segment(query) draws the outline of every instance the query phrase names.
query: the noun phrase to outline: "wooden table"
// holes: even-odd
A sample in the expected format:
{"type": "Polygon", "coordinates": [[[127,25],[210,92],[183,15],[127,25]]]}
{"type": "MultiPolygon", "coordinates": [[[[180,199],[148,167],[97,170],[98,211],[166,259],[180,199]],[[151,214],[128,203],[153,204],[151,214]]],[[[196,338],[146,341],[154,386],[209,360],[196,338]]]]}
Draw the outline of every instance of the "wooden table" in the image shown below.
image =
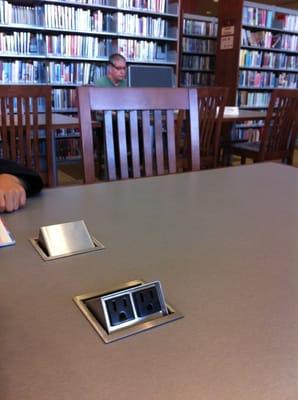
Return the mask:
{"type": "Polygon", "coordinates": [[[266,117],[266,111],[256,110],[250,110],[242,109],[238,107],[234,107],[226,106],[224,111],[223,122],[234,122],[234,123],[252,120],[264,120],[266,117]]]}
{"type": "MultiPolygon", "coordinates": [[[[63,128],[79,128],[79,121],[78,117],[74,117],[70,115],[61,114],[57,113],[52,113],[52,125],[54,129],[63,128]]],[[[38,116],[38,125],[42,127],[43,126],[45,125],[45,114],[43,113],[39,113],[38,116]]],[[[17,115],[14,116],[15,121],[15,125],[17,125],[17,115]]],[[[25,127],[25,116],[23,116],[23,124],[25,127]]],[[[33,119],[31,119],[32,123],[33,125],[33,119]]],[[[10,124],[8,120],[8,122],[8,127],[10,124]]],[[[1,119],[0,121],[0,127],[1,125],[1,119]]]]}
{"type": "Polygon", "coordinates": [[[298,170],[293,167],[268,163],[160,177],[46,190],[40,196],[29,200],[26,208],[15,213],[1,215],[16,238],[16,246],[1,249],[0,309],[1,317],[0,341],[1,349],[0,400],[32,399],[95,400],[165,400],[220,400],[296,400],[298,396],[298,250],[297,242],[298,222],[298,170]],[[106,289],[133,279],[161,280],[167,301],[184,315],[182,319],[110,344],[104,344],[72,300],[75,295],[106,289]],[[84,219],[91,233],[105,244],[106,249],[102,251],[44,262],[29,243],[29,238],[37,235],[40,226],[71,221],[84,219]]]}
{"type": "MultiPolygon", "coordinates": [[[[266,115],[266,111],[247,110],[241,109],[238,107],[225,107],[223,119],[224,122],[240,122],[250,120],[261,120],[265,119],[266,115]]],[[[79,121],[78,117],[63,114],[53,113],[52,116],[52,124],[55,129],[60,128],[79,128],[79,121]]],[[[40,115],[41,121],[42,122],[43,115],[40,115]]],[[[99,126],[100,124],[98,121],[97,123],[99,126]]],[[[93,123],[96,124],[96,122],[93,123]]]]}
{"type": "MultiPolygon", "coordinates": [[[[54,129],[59,129],[57,128],[65,129],[69,128],[74,129],[79,129],[79,121],[78,117],[74,117],[70,115],[60,114],[56,113],[52,113],[52,125],[54,129]]],[[[44,114],[43,114],[38,116],[41,120],[41,124],[42,122],[42,117],[44,122],[44,114]]]]}

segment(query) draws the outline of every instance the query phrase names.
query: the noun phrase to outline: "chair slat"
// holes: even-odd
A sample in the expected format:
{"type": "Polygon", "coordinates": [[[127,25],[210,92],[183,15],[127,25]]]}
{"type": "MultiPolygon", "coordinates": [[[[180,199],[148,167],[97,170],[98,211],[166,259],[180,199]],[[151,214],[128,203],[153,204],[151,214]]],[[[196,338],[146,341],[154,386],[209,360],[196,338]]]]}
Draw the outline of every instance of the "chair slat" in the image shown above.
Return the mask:
{"type": "Polygon", "coordinates": [[[140,165],[140,153],[139,149],[138,128],[138,118],[137,111],[131,111],[129,112],[130,118],[130,125],[131,137],[130,135],[131,143],[132,162],[133,178],[137,178],[141,176],[140,165]]]}
{"type": "Polygon", "coordinates": [[[10,156],[13,161],[17,161],[17,157],[16,138],[16,134],[17,128],[15,125],[14,114],[15,116],[14,109],[14,101],[13,97],[8,99],[9,105],[8,103],[9,123],[9,132],[10,152],[10,156]]]}
{"type": "Polygon", "coordinates": [[[119,148],[120,166],[121,179],[127,179],[129,175],[128,174],[128,154],[127,150],[126,129],[125,112],[120,110],[117,114],[118,137],[119,148]]]}
{"type": "MultiPolygon", "coordinates": [[[[39,146],[40,144],[39,132],[38,117],[38,100],[39,99],[36,98],[32,99],[32,107],[33,127],[33,138],[34,156],[34,160],[32,160],[32,163],[34,163],[36,170],[41,171],[39,146]]],[[[29,106],[30,108],[30,103],[29,106]]]]}
{"type": "Polygon", "coordinates": [[[164,163],[164,159],[163,138],[162,119],[162,115],[160,110],[155,110],[154,113],[154,124],[155,142],[156,164],[157,171],[157,175],[163,175],[165,172],[164,163]]]}
{"type": "Polygon", "coordinates": [[[191,170],[200,170],[200,138],[198,134],[199,130],[199,124],[198,101],[198,96],[196,90],[190,90],[189,93],[190,110],[189,112],[190,124],[193,128],[193,130],[190,130],[190,138],[191,160],[191,170]]]}
{"type": "Polygon", "coordinates": [[[26,165],[25,145],[24,142],[24,128],[23,107],[23,100],[20,96],[16,99],[17,101],[17,111],[16,115],[17,119],[17,130],[18,144],[18,148],[19,160],[21,164],[26,165]]]}
{"type": "Polygon", "coordinates": [[[104,114],[104,122],[105,138],[105,142],[107,157],[107,165],[108,175],[110,180],[115,180],[116,178],[116,174],[115,153],[114,144],[113,129],[112,112],[110,111],[105,111],[104,114]]]}
{"type": "Polygon", "coordinates": [[[166,112],[167,124],[167,136],[168,158],[168,162],[169,172],[172,173],[176,173],[177,171],[176,150],[176,146],[175,142],[176,138],[175,131],[175,125],[174,121],[175,117],[174,113],[171,109],[166,112]]]}
{"type": "Polygon", "coordinates": [[[152,176],[153,174],[153,170],[152,159],[153,161],[152,152],[153,139],[152,136],[152,131],[150,123],[150,112],[148,111],[142,111],[142,117],[143,137],[144,159],[145,176],[152,176]]]}
{"type": "Polygon", "coordinates": [[[0,99],[1,103],[1,137],[3,153],[3,157],[6,159],[10,159],[9,145],[8,138],[7,121],[6,102],[6,98],[2,98],[0,99]]]}

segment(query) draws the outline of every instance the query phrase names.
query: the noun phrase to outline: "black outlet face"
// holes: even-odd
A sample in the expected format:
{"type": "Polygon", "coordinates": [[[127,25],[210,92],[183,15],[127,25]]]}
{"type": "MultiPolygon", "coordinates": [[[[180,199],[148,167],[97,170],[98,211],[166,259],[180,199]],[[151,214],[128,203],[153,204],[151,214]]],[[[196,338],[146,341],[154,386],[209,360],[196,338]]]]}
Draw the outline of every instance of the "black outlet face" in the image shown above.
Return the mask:
{"type": "Polygon", "coordinates": [[[133,292],[133,296],[134,302],[138,317],[144,317],[153,314],[162,310],[156,287],[151,287],[141,290],[133,292]]]}
{"type": "Polygon", "coordinates": [[[110,323],[112,326],[119,325],[126,322],[134,319],[133,311],[130,298],[128,294],[125,294],[105,301],[109,317],[110,323]]]}

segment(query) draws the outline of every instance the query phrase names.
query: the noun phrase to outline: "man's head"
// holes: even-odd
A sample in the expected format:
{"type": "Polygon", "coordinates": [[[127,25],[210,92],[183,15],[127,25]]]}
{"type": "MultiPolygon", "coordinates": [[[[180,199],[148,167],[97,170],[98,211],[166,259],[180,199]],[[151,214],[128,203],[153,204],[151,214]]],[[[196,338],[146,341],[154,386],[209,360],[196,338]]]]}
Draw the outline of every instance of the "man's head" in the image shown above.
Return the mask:
{"type": "Polygon", "coordinates": [[[116,53],[111,55],[109,59],[108,72],[108,76],[111,81],[117,86],[118,86],[120,82],[124,80],[126,77],[126,61],[124,57],[120,54],[116,53]]]}

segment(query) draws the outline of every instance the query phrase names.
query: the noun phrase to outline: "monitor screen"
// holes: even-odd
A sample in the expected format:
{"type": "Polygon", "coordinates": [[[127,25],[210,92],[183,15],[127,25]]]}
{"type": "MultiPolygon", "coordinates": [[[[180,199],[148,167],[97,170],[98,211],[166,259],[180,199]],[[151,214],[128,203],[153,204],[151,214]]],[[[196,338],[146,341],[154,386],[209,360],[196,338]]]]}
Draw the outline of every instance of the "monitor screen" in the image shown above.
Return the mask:
{"type": "Polygon", "coordinates": [[[174,80],[173,67],[167,66],[130,65],[128,69],[128,85],[131,87],[174,87],[174,80]]]}

